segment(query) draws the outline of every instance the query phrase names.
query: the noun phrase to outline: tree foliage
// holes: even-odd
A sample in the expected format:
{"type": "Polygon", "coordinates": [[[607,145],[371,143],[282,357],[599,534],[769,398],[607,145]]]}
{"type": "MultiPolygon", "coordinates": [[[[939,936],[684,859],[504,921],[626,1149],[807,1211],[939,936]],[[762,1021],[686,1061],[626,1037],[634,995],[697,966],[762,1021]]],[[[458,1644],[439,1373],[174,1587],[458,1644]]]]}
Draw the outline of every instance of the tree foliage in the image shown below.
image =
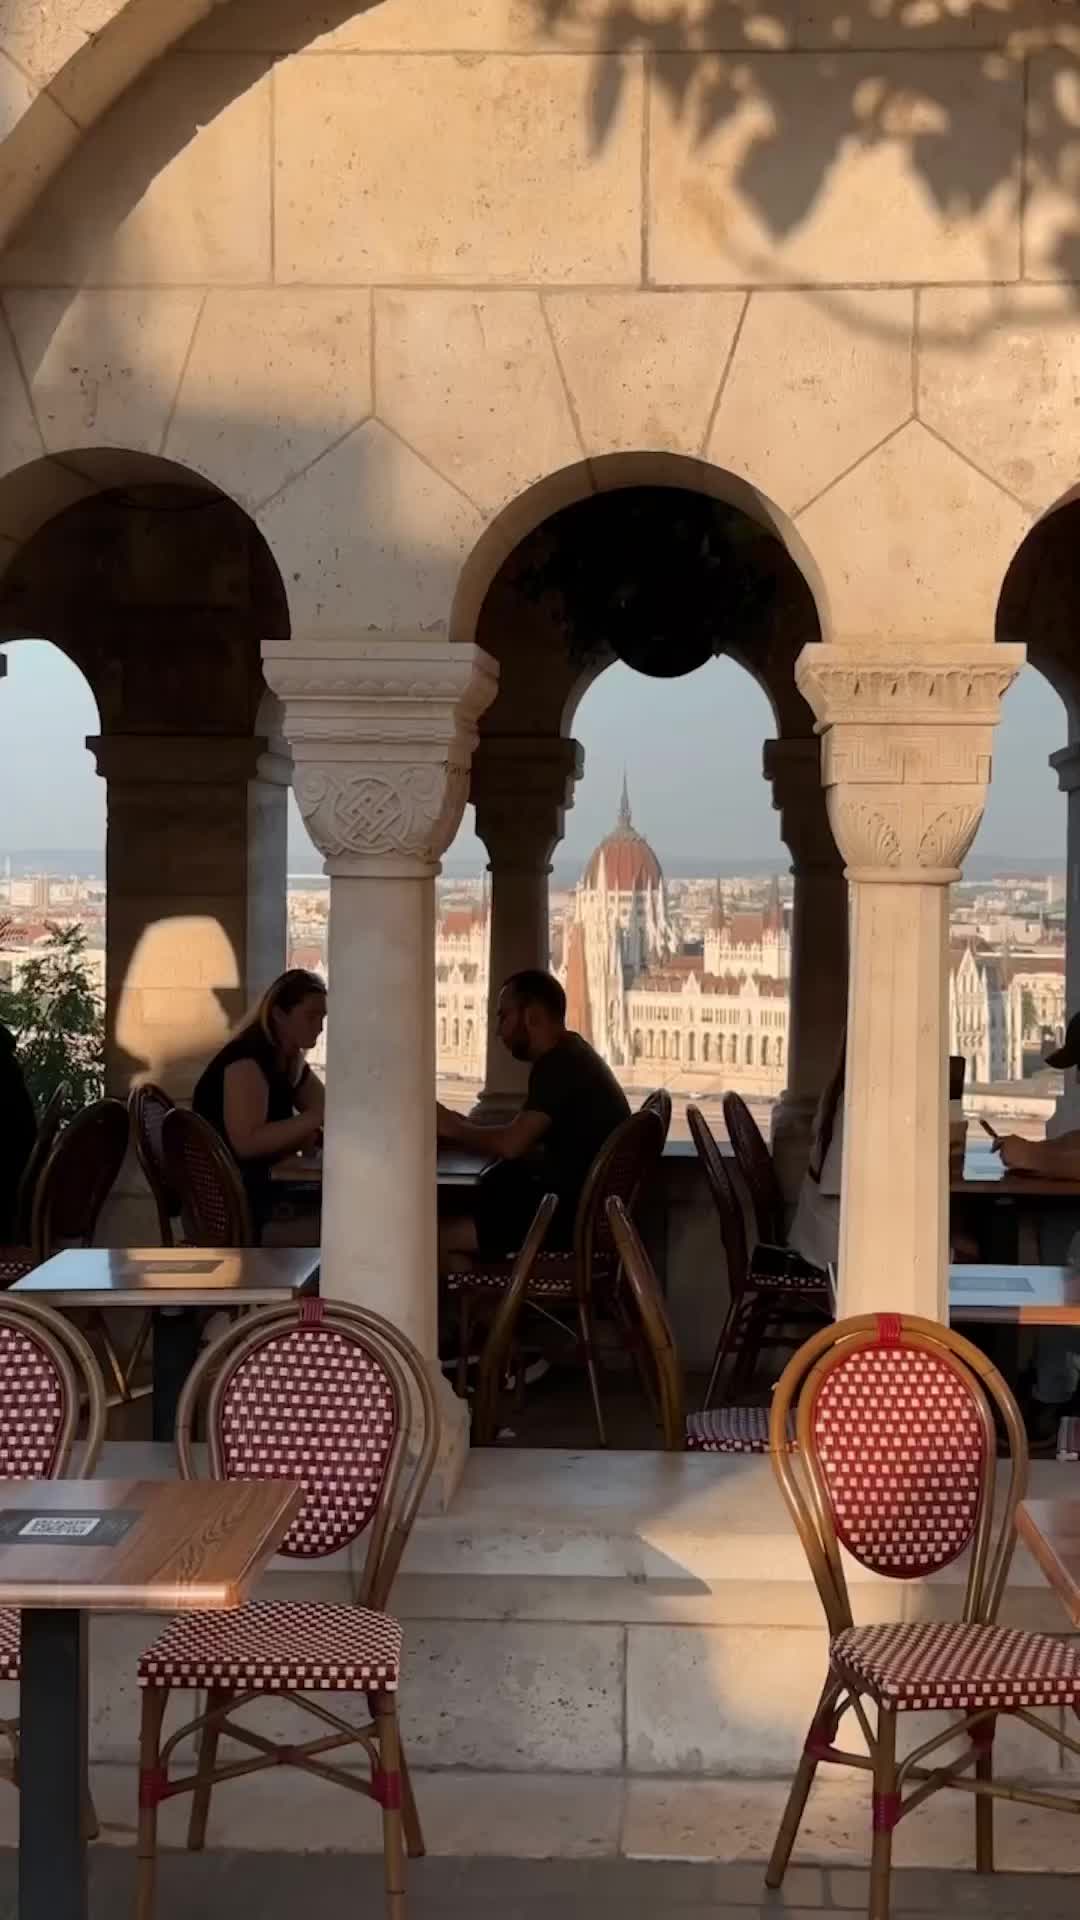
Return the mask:
{"type": "Polygon", "coordinates": [[[61,1082],[69,1084],[73,1106],[81,1107],[102,1096],[104,1085],[104,1004],[88,963],[85,929],[78,925],[49,926],[50,946],[29,958],[21,969],[17,987],[0,990],[0,1020],[15,1034],[21,1069],[39,1115],[61,1082]]]}

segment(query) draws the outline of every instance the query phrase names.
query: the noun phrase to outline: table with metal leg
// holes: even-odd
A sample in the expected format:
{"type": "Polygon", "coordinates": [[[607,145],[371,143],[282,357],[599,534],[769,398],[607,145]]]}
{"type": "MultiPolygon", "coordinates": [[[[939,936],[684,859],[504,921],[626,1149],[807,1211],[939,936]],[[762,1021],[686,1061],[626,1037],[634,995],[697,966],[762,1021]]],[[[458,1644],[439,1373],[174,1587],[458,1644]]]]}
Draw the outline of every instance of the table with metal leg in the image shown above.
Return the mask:
{"type": "Polygon", "coordinates": [[[21,1613],[19,1920],[88,1920],[87,1853],[87,1615],[93,1611],[149,1613],[234,1610],[246,1601],[252,1584],[281,1541],[302,1503],[302,1488],[290,1482],[118,1481],[13,1482],[0,1487],[0,1605],[21,1613]]]}

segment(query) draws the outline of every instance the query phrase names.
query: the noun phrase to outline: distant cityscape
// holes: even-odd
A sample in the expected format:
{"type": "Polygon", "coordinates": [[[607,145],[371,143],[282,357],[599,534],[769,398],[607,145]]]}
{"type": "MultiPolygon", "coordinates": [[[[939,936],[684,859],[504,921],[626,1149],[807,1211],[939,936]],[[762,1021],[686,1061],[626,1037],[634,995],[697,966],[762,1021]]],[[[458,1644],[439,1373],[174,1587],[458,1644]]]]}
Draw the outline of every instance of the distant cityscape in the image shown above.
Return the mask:
{"type": "MultiPolygon", "coordinates": [[[[680,1113],[688,1098],[710,1102],[732,1087],[766,1112],[785,1085],[788,1041],[792,882],[773,860],[711,873],[667,872],[638,826],[625,787],[611,831],[579,869],[556,868],[550,896],[551,965],[567,989],[571,1022],[600,1050],[633,1097],[663,1083],[672,1090],[680,1113]]],[[[1043,1067],[1043,1057],[1062,1037],[1065,1024],[1065,870],[982,861],[953,889],[950,955],[950,1050],[966,1059],[969,1109],[1039,1132],[1052,1110],[1061,1079],[1043,1067]]],[[[443,875],[437,887],[436,962],[437,1065],[441,1096],[462,1109],[471,1106],[486,1074],[490,918],[487,877],[473,872],[443,875]]],[[[94,977],[104,990],[107,898],[100,855],[25,853],[0,856],[0,986],[16,985],[28,958],[48,948],[56,925],[82,924],[94,977]]],[[[288,963],[326,972],[329,886],[323,877],[299,871],[288,878],[288,963]]]]}

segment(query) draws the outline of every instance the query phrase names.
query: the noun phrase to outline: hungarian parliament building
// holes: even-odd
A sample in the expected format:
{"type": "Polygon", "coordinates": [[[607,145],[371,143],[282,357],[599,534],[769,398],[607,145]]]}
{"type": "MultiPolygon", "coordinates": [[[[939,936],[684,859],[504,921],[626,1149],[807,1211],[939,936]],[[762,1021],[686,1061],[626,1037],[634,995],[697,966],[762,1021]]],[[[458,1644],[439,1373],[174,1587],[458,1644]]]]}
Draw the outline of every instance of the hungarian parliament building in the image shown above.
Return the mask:
{"type": "MultiPolygon", "coordinates": [[[[714,905],[697,937],[682,940],[673,922],[660,860],[634,825],[625,784],[614,828],[590,856],[564,915],[552,927],[552,966],[567,991],[569,1024],[593,1044],[628,1088],[664,1086],[690,1094],[732,1089],[759,1100],[777,1097],[786,1083],[791,939],[787,912],[775,880],[757,907],[729,901],[717,882],[714,905]]],[[[1017,1081],[1034,1065],[1040,1047],[1058,1040],[1065,1023],[1064,955],[1046,950],[1009,954],[966,932],[956,939],[950,955],[950,1050],[968,1060],[968,1086],[1017,1081]]],[[[478,1084],[484,1079],[487,1028],[489,927],[486,901],[442,913],[436,931],[438,1072],[478,1084]]]]}

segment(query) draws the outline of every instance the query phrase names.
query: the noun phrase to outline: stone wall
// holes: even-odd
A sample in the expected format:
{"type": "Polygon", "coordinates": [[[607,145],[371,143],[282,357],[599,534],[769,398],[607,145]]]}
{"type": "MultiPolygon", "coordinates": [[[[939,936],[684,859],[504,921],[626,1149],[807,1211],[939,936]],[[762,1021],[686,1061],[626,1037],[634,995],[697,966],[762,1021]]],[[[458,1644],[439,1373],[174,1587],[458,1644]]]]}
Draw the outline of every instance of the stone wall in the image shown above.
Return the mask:
{"type": "MultiPolygon", "coordinates": [[[[590,487],[588,460],[628,449],[677,454],[747,481],[775,508],[811,561],[828,625],[845,638],[954,633],[990,639],[1002,577],[1027,528],[1075,479],[1070,423],[1080,379],[1078,216],[1068,186],[1080,141],[1069,30],[1051,5],[904,11],[795,4],[694,14],[682,45],[649,0],[623,53],[605,6],[559,9],[552,25],[526,0],[470,0],[434,16],[416,0],[385,0],[354,15],[341,0],[230,0],[123,94],[44,191],[0,264],[9,339],[0,342],[0,459],[8,472],[37,457],[117,445],[162,455],[211,480],[255,516],[285,577],[294,633],[446,632],[462,566],[484,531],[533,484],[547,483],[532,519],[590,487]]],[[[25,486],[0,523],[11,540],[25,534],[25,486]]],[[[43,31],[18,57],[44,73],[43,31]]],[[[96,16],[138,15],[102,0],[96,16]]]]}

